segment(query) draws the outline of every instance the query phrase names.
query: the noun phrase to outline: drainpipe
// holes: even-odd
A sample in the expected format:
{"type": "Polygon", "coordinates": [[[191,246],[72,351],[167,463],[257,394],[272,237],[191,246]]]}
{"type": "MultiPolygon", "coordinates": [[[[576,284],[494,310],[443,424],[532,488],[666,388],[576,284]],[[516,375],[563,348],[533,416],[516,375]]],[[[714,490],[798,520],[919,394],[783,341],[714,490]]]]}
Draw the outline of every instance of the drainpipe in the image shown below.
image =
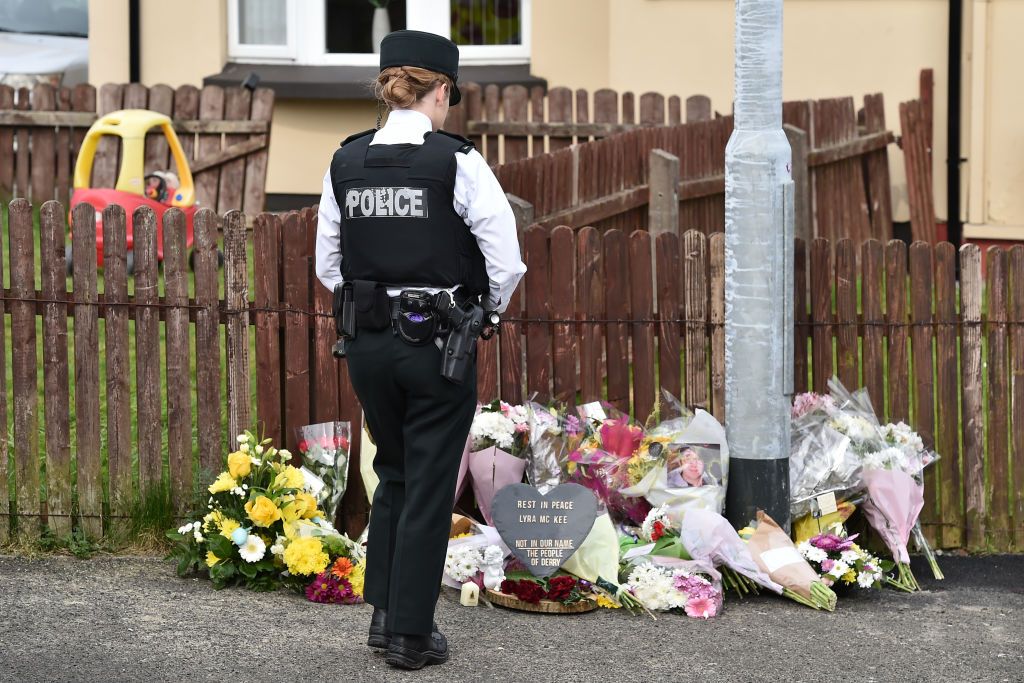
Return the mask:
{"type": "Polygon", "coordinates": [[[128,20],[129,26],[129,82],[133,83],[137,83],[141,81],[140,74],[141,65],[140,54],[140,0],[129,0],[128,4],[129,14],[128,20]]]}
{"type": "Polygon", "coordinates": [[[948,25],[949,29],[948,45],[947,154],[947,233],[949,241],[959,246],[962,240],[962,227],[960,200],[960,174],[961,164],[966,161],[961,152],[961,124],[962,106],[961,102],[962,78],[962,27],[963,7],[962,0],[950,0],[948,25]]]}

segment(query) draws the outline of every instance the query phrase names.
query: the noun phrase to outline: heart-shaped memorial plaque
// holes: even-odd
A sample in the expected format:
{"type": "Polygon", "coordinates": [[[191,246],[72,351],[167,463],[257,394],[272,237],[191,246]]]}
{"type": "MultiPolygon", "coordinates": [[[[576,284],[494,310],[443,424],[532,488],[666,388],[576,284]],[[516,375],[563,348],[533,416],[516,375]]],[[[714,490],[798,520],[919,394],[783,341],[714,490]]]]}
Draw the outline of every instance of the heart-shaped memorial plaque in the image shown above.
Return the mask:
{"type": "Polygon", "coordinates": [[[499,490],[493,500],[491,510],[493,521],[503,541],[535,577],[546,577],[554,573],[573,555],[586,538],[594,524],[597,512],[597,500],[589,489],[574,483],[560,484],[543,495],[533,486],[519,483],[506,486],[499,490]]]}

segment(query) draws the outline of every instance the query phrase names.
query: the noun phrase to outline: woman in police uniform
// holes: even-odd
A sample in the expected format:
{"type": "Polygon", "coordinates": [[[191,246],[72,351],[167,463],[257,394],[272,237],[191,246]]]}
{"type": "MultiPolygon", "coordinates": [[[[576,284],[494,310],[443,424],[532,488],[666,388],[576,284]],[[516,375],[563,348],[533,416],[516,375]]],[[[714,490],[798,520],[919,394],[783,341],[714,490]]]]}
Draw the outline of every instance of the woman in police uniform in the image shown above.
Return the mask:
{"type": "Polygon", "coordinates": [[[442,576],[458,469],[477,401],[475,359],[459,383],[441,377],[442,339],[436,335],[437,314],[414,305],[447,290],[457,302],[478,302],[486,311],[502,312],[526,268],[521,259],[513,213],[501,188],[487,164],[468,140],[440,131],[450,107],[462,99],[457,87],[458,47],[451,41],[428,32],[397,31],[383,38],[376,94],[391,110],[384,126],[344,140],[324,178],[316,247],[316,272],[323,285],[332,290],[344,281],[353,285],[357,330],[346,346],[350,376],[378,450],[373,464],[380,481],[372,502],[364,599],[374,606],[368,645],[387,649],[386,662],[408,669],[448,660],[448,645],[432,619],[442,576]]]}

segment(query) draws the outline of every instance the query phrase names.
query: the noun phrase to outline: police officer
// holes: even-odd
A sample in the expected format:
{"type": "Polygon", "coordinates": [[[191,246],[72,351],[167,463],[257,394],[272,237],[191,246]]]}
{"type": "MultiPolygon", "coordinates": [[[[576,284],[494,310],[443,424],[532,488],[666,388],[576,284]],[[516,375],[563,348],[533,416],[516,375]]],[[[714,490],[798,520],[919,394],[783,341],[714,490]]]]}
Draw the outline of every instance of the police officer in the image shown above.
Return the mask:
{"type": "Polygon", "coordinates": [[[458,47],[449,40],[434,34],[408,30],[394,32],[382,39],[376,95],[391,109],[384,127],[349,137],[336,152],[324,180],[316,244],[316,273],[323,285],[332,290],[343,281],[353,285],[357,333],[346,344],[349,374],[377,447],[374,468],[380,480],[372,503],[364,597],[374,608],[367,645],[387,649],[386,660],[392,666],[414,669],[448,660],[448,645],[432,619],[441,583],[458,468],[477,402],[475,356],[460,384],[441,377],[442,339],[438,338],[439,314],[422,303],[445,291],[459,303],[478,302],[485,310],[501,313],[526,269],[521,258],[513,214],[504,193],[488,165],[468,140],[440,130],[450,107],[462,99],[457,87],[458,47]]]}

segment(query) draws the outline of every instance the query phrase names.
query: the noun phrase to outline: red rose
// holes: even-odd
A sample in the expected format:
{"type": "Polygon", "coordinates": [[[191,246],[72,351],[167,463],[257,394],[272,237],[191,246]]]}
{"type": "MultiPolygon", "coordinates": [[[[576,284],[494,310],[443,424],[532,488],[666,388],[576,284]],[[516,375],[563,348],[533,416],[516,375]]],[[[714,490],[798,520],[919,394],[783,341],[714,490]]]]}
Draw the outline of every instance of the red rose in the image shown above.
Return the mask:
{"type": "Polygon", "coordinates": [[[575,578],[568,576],[556,576],[549,580],[548,585],[547,599],[552,601],[561,602],[568,598],[575,587],[577,582],[575,578]]]}
{"type": "Polygon", "coordinates": [[[298,442],[297,447],[300,452],[303,453],[307,452],[308,448],[308,444],[306,440],[302,440],[298,442]]]}
{"type": "Polygon", "coordinates": [[[505,580],[501,585],[501,592],[515,595],[517,598],[526,602],[535,604],[545,597],[545,592],[541,585],[533,581],[524,579],[516,581],[505,580]]]}
{"type": "Polygon", "coordinates": [[[664,534],[665,530],[664,524],[660,520],[653,523],[653,530],[651,536],[652,541],[656,541],[660,539],[664,534]]]}

